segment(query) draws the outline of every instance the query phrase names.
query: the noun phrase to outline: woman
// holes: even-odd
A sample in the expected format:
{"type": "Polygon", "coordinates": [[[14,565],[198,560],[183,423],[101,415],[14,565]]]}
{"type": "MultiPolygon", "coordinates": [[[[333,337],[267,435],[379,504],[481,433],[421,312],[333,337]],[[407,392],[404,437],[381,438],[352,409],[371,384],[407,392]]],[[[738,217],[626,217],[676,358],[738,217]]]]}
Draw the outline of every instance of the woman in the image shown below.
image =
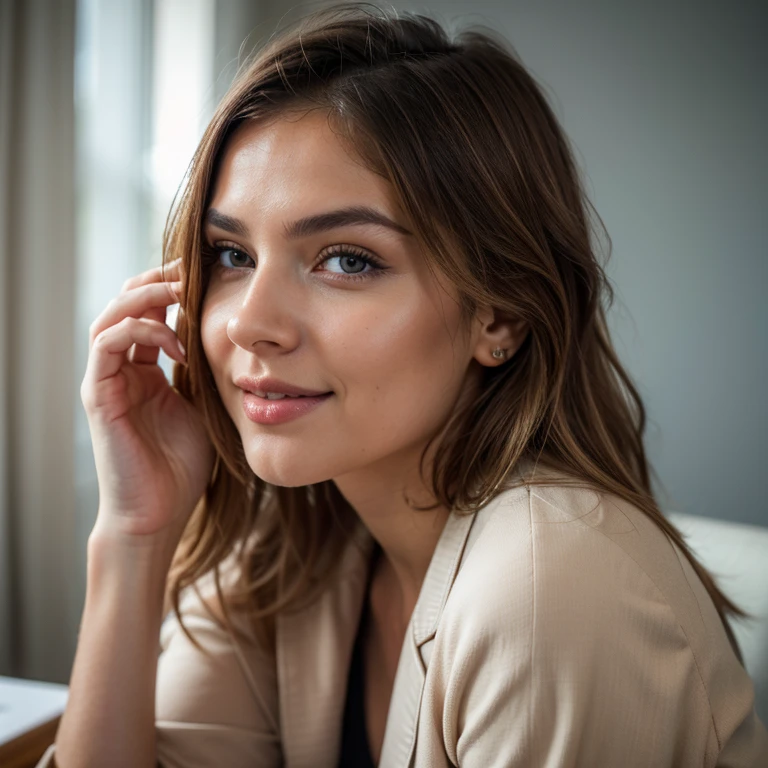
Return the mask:
{"type": "Polygon", "coordinates": [[[133,278],[94,323],[82,395],[93,436],[100,490],[99,516],[89,541],[88,588],[68,706],[45,764],[117,766],[535,766],[754,766],[766,764],[768,737],[753,708],[753,690],[727,622],[727,613],[743,615],[720,591],[653,500],[642,439],[645,417],[642,402],[611,347],[601,300],[611,289],[593,252],[587,207],[569,147],[540,90],[502,41],[468,31],[452,41],[433,20],[349,6],[316,12],[272,41],[246,65],[218,108],[193,160],[185,192],[167,226],[164,267],[133,278]],[[170,388],[156,362],[160,347],[178,362],[170,388]],[[177,336],[164,324],[165,308],[181,304],[177,336]]]}

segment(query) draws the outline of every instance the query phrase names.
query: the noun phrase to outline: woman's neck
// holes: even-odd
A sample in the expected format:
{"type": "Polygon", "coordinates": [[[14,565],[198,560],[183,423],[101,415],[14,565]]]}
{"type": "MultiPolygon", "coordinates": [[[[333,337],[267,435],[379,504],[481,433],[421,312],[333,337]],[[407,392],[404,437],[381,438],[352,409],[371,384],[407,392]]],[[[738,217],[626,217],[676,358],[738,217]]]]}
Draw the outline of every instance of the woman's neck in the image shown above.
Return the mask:
{"type": "MultiPolygon", "coordinates": [[[[414,510],[408,504],[401,491],[393,491],[381,474],[369,484],[358,475],[336,480],[337,487],[354,509],[381,550],[374,564],[373,580],[380,595],[386,595],[391,606],[397,606],[397,612],[406,624],[414,607],[438,541],[450,513],[442,506],[428,510],[414,510]]],[[[417,496],[411,488],[409,496],[417,506],[429,501],[422,488],[417,496]]]]}

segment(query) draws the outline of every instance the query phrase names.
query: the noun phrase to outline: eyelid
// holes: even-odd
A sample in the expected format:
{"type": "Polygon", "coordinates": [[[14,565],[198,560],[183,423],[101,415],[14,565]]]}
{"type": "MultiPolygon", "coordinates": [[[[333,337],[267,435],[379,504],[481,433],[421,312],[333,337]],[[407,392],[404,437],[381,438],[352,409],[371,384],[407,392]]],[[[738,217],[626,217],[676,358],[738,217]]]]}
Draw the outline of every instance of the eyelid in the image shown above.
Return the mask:
{"type": "Polygon", "coordinates": [[[218,240],[210,241],[209,239],[209,246],[213,248],[230,248],[234,250],[238,250],[247,253],[247,249],[237,244],[232,241],[224,240],[218,240]]]}

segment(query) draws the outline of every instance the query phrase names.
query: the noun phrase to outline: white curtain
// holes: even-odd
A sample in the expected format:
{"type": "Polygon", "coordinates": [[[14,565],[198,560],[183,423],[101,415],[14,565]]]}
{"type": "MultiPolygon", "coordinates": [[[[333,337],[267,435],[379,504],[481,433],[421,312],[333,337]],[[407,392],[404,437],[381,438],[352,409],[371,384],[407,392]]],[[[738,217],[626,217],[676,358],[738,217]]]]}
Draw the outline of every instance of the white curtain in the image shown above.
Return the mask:
{"type": "Polygon", "coordinates": [[[76,229],[74,107],[75,0],[1,0],[0,9],[0,341],[0,674],[64,681],[68,676],[77,628],[74,583],[74,493],[72,437],[76,392],[74,362],[75,233],[76,229]]]}
{"type": "Polygon", "coordinates": [[[85,589],[85,547],[97,512],[98,495],[91,443],[78,389],[87,363],[88,327],[128,277],[159,262],[160,237],[168,206],[196,144],[188,135],[190,125],[200,132],[243,57],[258,40],[266,40],[278,26],[327,3],[323,0],[299,3],[287,10],[273,0],[0,0],[0,674],[67,683],[73,661],[85,589]],[[186,155],[176,158],[182,144],[186,155]]]}

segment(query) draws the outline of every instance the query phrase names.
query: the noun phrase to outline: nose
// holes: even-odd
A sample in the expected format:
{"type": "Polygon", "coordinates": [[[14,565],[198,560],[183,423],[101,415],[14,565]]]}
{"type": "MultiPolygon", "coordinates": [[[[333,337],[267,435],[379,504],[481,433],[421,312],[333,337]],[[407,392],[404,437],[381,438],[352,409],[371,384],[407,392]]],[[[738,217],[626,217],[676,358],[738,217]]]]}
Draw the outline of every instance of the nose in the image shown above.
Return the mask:
{"type": "Polygon", "coordinates": [[[274,260],[262,260],[243,281],[243,291],[233,298],[233,311],[227,323],[227,335],[233,343],[249,351],[283,350],[288,351],[296,347],[300,338],[298,313],[302,305],[295,283],[286,264],[279,264],[274,260]]]}

